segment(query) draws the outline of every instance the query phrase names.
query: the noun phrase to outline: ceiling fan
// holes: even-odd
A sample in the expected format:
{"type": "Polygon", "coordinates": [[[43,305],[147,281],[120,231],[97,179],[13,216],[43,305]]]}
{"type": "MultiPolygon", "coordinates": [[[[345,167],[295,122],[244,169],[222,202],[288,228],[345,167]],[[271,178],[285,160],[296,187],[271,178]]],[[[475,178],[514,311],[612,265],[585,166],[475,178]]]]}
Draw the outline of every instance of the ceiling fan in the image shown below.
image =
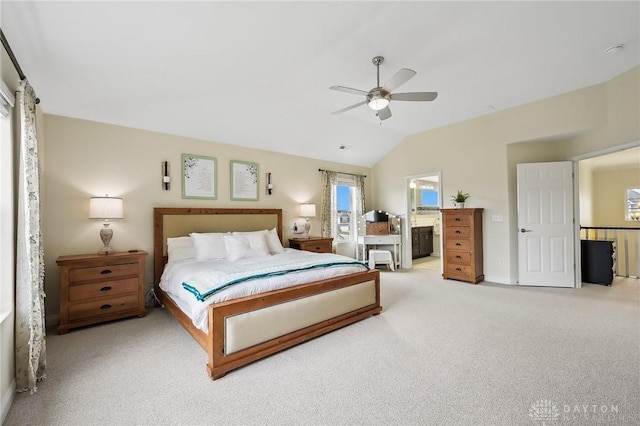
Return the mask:
{"type": "Polygon", "coordinates": [[[375,111],[380,120],[386,120],[392,116],[389,106],[391,100],[406,101],[433,101],[437,96],[437,92],[422,92],[390,93],[416,75],[415,71],[405,68],[401,69],[380,87],[380,80],[379,67],[384,61],[383,56],[376,56],[371,60],[377,69],[377,86],[368,92],[352,88],[341,86],[331,86],[330,89],[354,94],[364,96],[365,100],[334,112],[331,114],[339,114],[350,110],[365,104],[370,108],[375,111]]]}

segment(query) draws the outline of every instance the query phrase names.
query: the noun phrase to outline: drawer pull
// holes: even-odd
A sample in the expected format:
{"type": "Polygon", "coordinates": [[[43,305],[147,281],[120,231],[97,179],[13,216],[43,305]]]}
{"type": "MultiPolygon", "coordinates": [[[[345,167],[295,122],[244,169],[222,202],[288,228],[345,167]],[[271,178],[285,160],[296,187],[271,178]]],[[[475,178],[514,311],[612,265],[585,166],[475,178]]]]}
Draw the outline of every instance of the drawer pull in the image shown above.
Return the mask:
{"type": "Polygon", "coordinates": [[[101,306],[100,305],[100,309],[104,310],[109,309],[112,307],[110,304],[105,304],[101,306]]]}
{"type": "Polygon", "coordinates": [[[113,288],[110,286],[106,286],[104,287],[103,287],[99,290],[102,291],[109,291],[113,288]]]}
{"type": "Polygon", "coordinates": [[[457,271],[461,272],[462,270],[462,269],[458,267],[457,269],[456,267],[456,271],[457,271]]]}
{"type": "Polygon", "coordinates": [[[456,230],[455,233],[457,234],[461,234],[461,231],[460,230],[456,230]]]}
{"type": "Polygon", "coordinates": [[[457,217],[456,216],[454,220],[457,221],[461,221],[461,218],[457,217]]]}
{"type": "Polygon", "coordinates": [[[456,255],[456,259],[461,259],[462,257],[460,255],[456,255]]]}
{"type": "Polygon", "coordinates": [[[103,270],[99,273],[103,275],[112,273],[112,270],[106,269],[104,270],[103,270]]]}
{"type": "Polygon", "coordinates": [[[459,243],[454,244],[457,246],[461,246],[463,244],[459,243]]]}

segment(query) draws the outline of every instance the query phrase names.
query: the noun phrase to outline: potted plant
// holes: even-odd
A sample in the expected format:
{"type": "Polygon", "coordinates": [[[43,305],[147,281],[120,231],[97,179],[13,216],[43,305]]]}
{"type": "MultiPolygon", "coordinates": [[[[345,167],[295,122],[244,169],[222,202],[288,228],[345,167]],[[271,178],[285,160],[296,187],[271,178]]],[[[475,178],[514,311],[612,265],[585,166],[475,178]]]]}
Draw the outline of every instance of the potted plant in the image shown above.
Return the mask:
{"type": "Polygon", "coordinates": [[[451,198],[456,208],[464,208],[466,200],[470,197],[470,193],[464,193],[460,190],[458,190],[456,195],[452,195],[451,198]]]}

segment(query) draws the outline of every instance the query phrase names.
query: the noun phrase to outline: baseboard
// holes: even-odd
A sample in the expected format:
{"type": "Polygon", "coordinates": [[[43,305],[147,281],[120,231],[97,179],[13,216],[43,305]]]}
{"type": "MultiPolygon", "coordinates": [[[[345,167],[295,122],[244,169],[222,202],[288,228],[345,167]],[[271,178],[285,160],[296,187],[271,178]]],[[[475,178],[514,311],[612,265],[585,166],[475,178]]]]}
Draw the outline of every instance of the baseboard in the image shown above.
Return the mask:
{"type": "Polygon", "coordinates": [[[14,379],[6,393],[2,397],[2,409],[1,413],[0,424],[3,424],[8,414],[10,408],[13,402],[16,392],[16,383],[14,379]]]}
{"type": "Polygon", "coordinates": [[[516,285],[518,284],[514,281],[510,280],[509,278],[496,276],[485,275],[485,281],[491,282],[494,283],[512,285],[516,285]]]}

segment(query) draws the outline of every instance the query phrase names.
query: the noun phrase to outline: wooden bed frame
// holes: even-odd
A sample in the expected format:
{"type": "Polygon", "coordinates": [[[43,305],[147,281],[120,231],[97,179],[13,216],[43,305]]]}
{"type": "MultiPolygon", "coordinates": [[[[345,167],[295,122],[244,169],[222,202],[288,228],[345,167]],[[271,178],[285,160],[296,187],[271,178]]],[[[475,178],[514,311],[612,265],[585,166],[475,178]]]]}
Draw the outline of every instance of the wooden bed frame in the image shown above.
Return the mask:
{"type": "Polygon", "coordinates": [[[223,376],[229,371],[357,321],[381,313],[379,271],[373,270],[338,277],[210,305],[208,309],[208,333],[194,326],[191,320],[159,286],[160,277],[167,261],[166,238],[184,236],[192,232],[252,231],[275,228],[282,242],[282,209],[220,209],[198,208],[154,208],[154,291],[159,300],[178,321],[189,332],[208,354],[207,372],[213,381],[223,376]]]}

